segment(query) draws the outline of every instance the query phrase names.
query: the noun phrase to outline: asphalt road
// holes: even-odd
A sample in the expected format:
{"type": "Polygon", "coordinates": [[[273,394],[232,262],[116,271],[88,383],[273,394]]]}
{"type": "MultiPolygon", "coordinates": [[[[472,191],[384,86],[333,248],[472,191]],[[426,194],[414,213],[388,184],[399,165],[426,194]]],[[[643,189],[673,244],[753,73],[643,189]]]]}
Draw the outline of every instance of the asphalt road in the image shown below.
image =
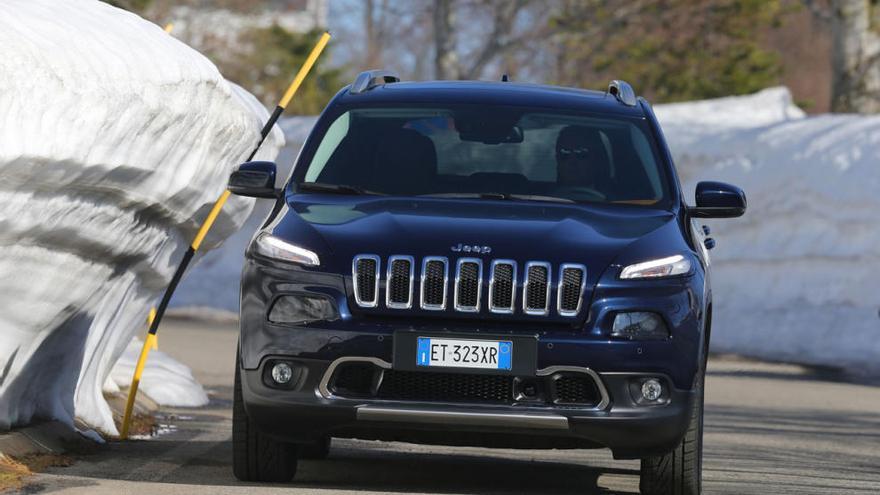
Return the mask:
{"type": "MultiPolygon", "coordinates": [[[[168,319],[160,335],[160,348],[189,365],[214,398],[208,408],[164,411],[167,432],[151,440],[110,443],[92,453],[80,455],[71,467],[54,468],[33,478],[28,493],[101,494],[149,493],[154,494],[292,493],[568,494],[638,493],[638,462],[613,460],[607,451],[525,451],[427,447],[404,444],[335,440],[330,457],[324,461],[301,461],[296,483],[288,485],[247,485],[235,480],[231,472],[231,394],[237,325],[228,323],[211,323],[168,319]]],[[[839,377],[796,366],[759,363],[721,357],[710,360],[707,394],[704,479],[706,493],[749,494],[880,494],[880,388],[841,381],[839,377]]]]}

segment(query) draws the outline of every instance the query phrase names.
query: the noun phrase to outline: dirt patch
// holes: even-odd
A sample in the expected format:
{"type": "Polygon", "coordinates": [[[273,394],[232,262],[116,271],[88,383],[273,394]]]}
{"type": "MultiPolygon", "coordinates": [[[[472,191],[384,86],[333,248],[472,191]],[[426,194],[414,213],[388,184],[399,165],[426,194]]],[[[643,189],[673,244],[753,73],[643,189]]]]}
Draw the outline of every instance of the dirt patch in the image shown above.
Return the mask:
{"type": "Polygon", "coordinates": [[[41,472],[51,467],[67,467],[73,464],[73,460],[70,456],[55,454],[36,454],[15,458],[0,454],[0,492],[7,493],[21,488],[27,483],[27,478],[35,473],[41,472]]]}
{"type": "MultiPolygon", "coordinates": [[[[136,412],[132,416],[131,424],[129,430],[129,437],[135,437],[154,436],[158,429],[158,423],[155,416],[153,414],[136,412]]],[[[122,430],[122,414],[114,414],[114,418],[118,431],[122,430]]]]}

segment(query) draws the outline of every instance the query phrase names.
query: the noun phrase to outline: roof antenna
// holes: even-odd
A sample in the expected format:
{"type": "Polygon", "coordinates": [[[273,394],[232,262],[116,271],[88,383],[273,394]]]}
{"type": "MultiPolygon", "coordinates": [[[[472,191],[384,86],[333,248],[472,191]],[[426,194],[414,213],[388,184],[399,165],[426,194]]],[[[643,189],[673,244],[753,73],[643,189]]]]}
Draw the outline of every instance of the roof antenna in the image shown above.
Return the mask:
{"type": "Polygon", "coordinates": [[[501,81],[504,82],[509,82],[510,80],[509,75],[506,73],[504,73],[501,78],[501,81]]]}

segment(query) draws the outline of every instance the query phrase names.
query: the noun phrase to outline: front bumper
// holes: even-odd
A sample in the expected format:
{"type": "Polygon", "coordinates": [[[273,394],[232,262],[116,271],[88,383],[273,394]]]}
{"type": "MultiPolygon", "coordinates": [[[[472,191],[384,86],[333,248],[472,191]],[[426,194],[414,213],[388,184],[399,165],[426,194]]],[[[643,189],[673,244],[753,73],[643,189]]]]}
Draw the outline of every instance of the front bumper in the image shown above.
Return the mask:
{"type": "MultiPolygon", "coordinates": [[[[277,356],[264,360],[257,370],[242,370],[242,392],[247,413],[263,433],[291,442],[308,443],[325,436],[404,441],[424,443],[497,447],[580,448],[609,447],[616,458],[636,458],[668,452],[680,441],[686,429],[692,398],[691,392],[670,385],[665,405],[638,406],[630,390],[630,382],[646,376],[658,376],[671,385],[671,380],[656,374],[614,372],[595,375],[603,390],[603,399],[598,405],[587,407],[571,407],[526,404],[498,405],[358,399],[335,396],[327,387],[328,378],[333,370],[334,362],[277,356]],[[285,359],[300,368],[295,384],[286,390],[269,386],[267,367],[274,359],[285,359]]],[[[375,357],[375,362],[390,364],[375,357]]]]}

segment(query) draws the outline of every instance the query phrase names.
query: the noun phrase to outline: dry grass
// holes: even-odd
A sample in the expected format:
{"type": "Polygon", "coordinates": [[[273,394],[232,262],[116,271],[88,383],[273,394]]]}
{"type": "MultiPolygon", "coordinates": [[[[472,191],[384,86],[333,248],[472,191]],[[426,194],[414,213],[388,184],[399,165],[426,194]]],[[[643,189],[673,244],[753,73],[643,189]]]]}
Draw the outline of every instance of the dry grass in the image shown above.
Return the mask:
{"type": "Polygon", "coordinates": [[[72,458],[64,455],[54,454],[35,454],[26,456],[19,458],[13,458],[0,453],[0,492],[4,493],[22,488],[26,483],[26,479],[35,473],[41,472],[51,467],[65,467],[70,466],[73,462],[72,458]]]}

